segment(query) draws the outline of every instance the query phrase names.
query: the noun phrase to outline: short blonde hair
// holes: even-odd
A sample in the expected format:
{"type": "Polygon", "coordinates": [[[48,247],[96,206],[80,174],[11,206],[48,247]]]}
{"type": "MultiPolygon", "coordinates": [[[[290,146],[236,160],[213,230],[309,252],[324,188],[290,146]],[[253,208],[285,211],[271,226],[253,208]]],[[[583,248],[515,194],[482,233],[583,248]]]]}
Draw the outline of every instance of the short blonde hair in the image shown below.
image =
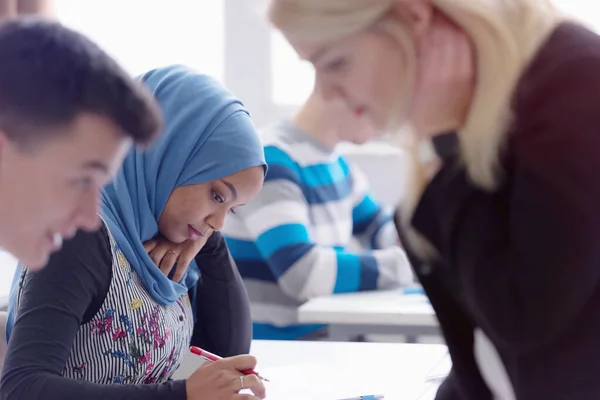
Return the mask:
{"type": "MultiPolygon", "coordinates": [[[[468,34],[475,46],[477,66],[477,81],[472,103],[464,125],[458,130],[462,159],[470,179],[478,186],[487,190],[494,190],[500,181],[499,158],[510,120],[510,101],[518,80],[530,60],[542,43],[562,19],[549,0],[430,0],[431,4],[450,18],[468,34]]],[[[269,17],[274,26],[283,32],[286,37],[319,43],[338,40],[384,22],[389,30],[390,19],[385,16],[398,1],[420,1],[416,0],[272,0],[269,10],[269,17]]],[[[409,65],[415,65],[414,61],[408,61],[409,65]]]]}

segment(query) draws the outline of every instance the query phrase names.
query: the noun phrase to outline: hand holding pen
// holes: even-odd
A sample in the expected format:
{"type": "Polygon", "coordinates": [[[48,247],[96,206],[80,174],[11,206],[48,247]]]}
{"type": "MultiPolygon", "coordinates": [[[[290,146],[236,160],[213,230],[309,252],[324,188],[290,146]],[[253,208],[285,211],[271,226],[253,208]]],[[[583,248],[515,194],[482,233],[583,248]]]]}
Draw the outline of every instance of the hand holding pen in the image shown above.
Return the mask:
{"type": "Polygon", "coordinates": [[[244,374],[244,372],[253,371],[257,361],[253,356],[247,355],[236,356],[223,359],[210,353],[204,352],[204,350],[199,349],[202,354],[201,356],[212,362],[202,364],[186,381],[186,400],[251,400],[264,399],[266,395],[266,391],[261,378],[256,374],[244,374]],[[239,392],[245,389],[250,391],[255,395],[247,394],[240,394],[239,392]],[[209,353],[212,357],[211,358],[207,357],[209,353]]]}
{"type": "MultiPolygon", "coordinates": [[[[190,346],[190,350],[192,353],[202,357],[210,361],[215,361],[222,360],[223,358],[212,353],[195,346],[190,346]]],[[[240,370],[241,373],[245,375],[255,375],[260,379],[264,381],[270,382],[269,380],[263,377],[257,372],[250,368],[245,370],[240,370]]]]}

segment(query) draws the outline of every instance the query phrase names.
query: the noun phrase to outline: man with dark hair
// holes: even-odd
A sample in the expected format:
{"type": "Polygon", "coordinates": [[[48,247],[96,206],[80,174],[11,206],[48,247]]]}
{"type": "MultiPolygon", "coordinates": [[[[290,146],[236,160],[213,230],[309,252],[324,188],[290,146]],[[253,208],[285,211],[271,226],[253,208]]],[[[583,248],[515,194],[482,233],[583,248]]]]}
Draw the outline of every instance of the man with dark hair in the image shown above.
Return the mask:
{"type": "Polygon", "coordinates": [[[141,83],[130,77],[113,59],[87,38],[57,23],[37,18],[21,18],[0,23],[0,246],[14,255],[30,268],[41,268],[46,264],[49,254],[59,248],[63,239],[73,236],[78,229],[94,230],[100,227],[97,209],[99,191],[118,169],[132,144],[147,144],[157,135],[162,126],[160,111],[152,96],[141,83]]]}

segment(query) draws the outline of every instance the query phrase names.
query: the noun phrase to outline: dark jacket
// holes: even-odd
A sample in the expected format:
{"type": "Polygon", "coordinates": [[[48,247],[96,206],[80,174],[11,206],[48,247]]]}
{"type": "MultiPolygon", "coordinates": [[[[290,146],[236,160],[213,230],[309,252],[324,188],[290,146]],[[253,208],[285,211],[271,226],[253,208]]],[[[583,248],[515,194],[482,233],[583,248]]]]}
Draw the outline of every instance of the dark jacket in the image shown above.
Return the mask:
{"type": "MultiPolygon", "coordinates": [[[[536,55],[518,83],[511,106],[514,117],[501,160],[504,174],[499,189],[493,193],[484,192],[471,184],[457,158],[457,150],[451,140],[439,148],[444,164],[425,190],[411,221],[414,228],[427,238],[441,254],[436,261],[426,263],[416,257],[406,242],[413,266],[436,312],[453,360],[452,372],[437,394],[437,400],[488,400],[491,395],[480,374],[473,355],[474,328],[481,328],[498,350],[519,400],[600,400],[600,37],[584,28],[569,24],[559,26],[536,55]]],[[[445,141],[439,136],[438,145],[445,141]]]]}

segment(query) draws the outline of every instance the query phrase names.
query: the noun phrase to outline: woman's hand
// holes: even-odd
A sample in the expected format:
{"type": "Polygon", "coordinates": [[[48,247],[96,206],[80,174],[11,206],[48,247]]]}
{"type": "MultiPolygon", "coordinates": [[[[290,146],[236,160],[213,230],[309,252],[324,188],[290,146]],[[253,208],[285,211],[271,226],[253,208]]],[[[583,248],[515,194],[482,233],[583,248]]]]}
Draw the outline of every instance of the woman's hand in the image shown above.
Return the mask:
{"type": "Polygon", "coordinates": [[[197,369],[186,381],[186,386],[187,400],[249,400],[264,399],[266,395],[266,391],[263,382],[255,375],[243,375],[240,371],[248,369],[254,369],[256,365],[256,360],[253,356],[247,355],[242,355],[211,362],[207,362],[197,369]],[[254,395],[238,393],[244,389],[250,390],[254,395]]]}
{"type": "Polygon", "coordinates": [[[161,236],[144,242],[144,247],[154,262],[167,277],[171,274],[174,267],[175,271],[171,279],[176,282],[180,282],[193,258],[198,254],[210,236],[209,234],[194,241],[188,239],[180,244],[173,243],[161,236]]]}

